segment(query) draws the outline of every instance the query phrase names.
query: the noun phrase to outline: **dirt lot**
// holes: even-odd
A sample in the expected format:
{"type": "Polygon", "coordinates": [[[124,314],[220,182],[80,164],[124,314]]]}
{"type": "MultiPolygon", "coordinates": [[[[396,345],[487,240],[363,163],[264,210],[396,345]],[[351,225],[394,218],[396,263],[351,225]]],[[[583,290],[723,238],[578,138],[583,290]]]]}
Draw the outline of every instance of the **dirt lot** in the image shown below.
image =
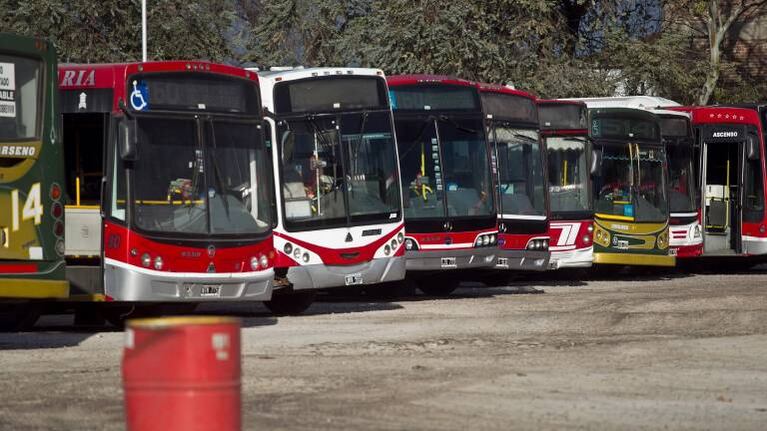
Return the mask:
{"type": "MultiPolygon", "coordinates": [[[[663,276],[626,275],[597,281],[578,281],[574,275],[540,276],[493,288],[464,287],[452,299],[409,298],[398,302],[374,301],[363,298],[328,298],[314,305],[305,316],[275,319],[256,306],[206,306],[199,313],[234,314],[243,317],[243,412],[245,429],[643,429],[764,429],[767,425],[767,271],[723,275],[674,273],[663,276]],[[542,294],[519,294],[533,290],[546,291],[542,294]]],[[[84,332],[72,328],[67,317],[46,317],[32,334],[0,334],[0,430],[46,430],[123,429],[120,363],[123,334],[103,327],[84,332]]]]}

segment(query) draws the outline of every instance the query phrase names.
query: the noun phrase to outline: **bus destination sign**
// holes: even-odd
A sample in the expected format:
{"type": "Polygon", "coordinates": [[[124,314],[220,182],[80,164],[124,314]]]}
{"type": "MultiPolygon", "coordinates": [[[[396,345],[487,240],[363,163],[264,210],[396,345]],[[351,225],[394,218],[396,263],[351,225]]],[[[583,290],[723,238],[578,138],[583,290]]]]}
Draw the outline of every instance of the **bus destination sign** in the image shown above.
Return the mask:
{"type": "Polygon", "coordinates": [[[15,65],[11,63],[0,62],[0,117],[15,118],[16,116],[15,89],[15,65]]]}

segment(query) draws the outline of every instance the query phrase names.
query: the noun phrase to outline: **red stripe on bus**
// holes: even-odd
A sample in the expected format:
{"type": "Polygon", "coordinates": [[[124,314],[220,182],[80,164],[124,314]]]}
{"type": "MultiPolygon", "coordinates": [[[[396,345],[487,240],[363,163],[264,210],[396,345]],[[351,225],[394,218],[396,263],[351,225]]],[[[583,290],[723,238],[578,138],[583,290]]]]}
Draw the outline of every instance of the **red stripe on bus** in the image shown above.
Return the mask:
{"type": "Polygon", "coordinates": [[[38,272],[37,264],[10,264],[8,265],[0,265],[0,273],[8,274],[9,273],[34,273],[38,272]]]}

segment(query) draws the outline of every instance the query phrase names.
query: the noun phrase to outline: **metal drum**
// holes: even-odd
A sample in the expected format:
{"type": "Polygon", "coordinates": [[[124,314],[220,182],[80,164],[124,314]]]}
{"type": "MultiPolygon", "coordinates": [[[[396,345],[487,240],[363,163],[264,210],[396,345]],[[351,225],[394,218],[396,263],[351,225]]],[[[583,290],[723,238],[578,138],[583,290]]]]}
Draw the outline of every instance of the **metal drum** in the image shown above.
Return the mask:
{"type": "Polygon", "coordinates": [[[127,429],[133,431],[161,430],[166,431],[241,430],[241,381],[240,320],[231,318],[198,316],[142,319],[128,321],[122,368],[127,429]]]}

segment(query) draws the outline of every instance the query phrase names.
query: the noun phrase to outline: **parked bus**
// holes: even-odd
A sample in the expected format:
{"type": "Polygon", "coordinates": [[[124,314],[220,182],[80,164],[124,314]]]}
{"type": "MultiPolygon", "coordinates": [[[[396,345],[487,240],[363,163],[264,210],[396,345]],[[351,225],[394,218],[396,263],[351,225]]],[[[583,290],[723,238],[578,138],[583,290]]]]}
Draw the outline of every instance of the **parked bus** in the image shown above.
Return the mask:
{"type": "Polygon", "coordinates": [[[396,144],[386,82],[383,72],[376,69],[348,68],[300,68],[259,73],[264,105],[267,109],[266,134],[270,142],[275,180],[276,209],[275,246],[277,256],[275,268],[279,288],[268,307],[277,313],[300,312],[310,304],[317,289],[345,286],[358,286],[403,280],[405,273],[404,242],[405,238],[396,144]]]}
{"type": "Polygon", "coordinates": [[[658,116],[661,122],[661,135],[666,148],[669,171],[669,235],[669,250],[671,254],[681,258],[687,258],[701,256],[703,252],[703,240],[700,219],[700,198],[698,176],[698,163],[696,159],[699,149],[692,131],[690,114],[671,109],[681,105],[669,99],[649,96],[629,96],[625,97],[591,98],[586,100],[591,108],[627,108],[648,110],[658,116]]]}
{"type": "Polygon", "coordinates": [[[594,195],[595,223],[593,240],[594,244],[594,263],[647,266],[675,266],[675,257],[669,252],[669,200],[668,167],[665,147],[661,134],[661,118],[647,110],[624,108],[592,108],[592,102],[585,98],[589,111],[589,134],[593,142],[595,152],[594,169],[594,195]]]}
{"type": "Polygon", "coordinates": [[[498,248],[495,268],[499,270],[543,271],[547,269],[550,257],[549,250],[548,188],[546,178],[546,157],[544,145],[539,133],[538,109],[533,95],[501,85],[479,84],[488,139],[490,145],[498,212],[498,248]]]}
{"type": "Polygon", "coordinates": [[[0,33],[0,329],[7,330],[21,329],[33,325],[39,315],[41,303],[34,301],[68,297],[69,289],[65,276],[64,247],[64,214],[62,190],[63,178],[62,147],[56,83],[56,52],[52,44],[43,40],[0,33]]]}
{"type": "Polygon", "coordinates": [[[262,115],[257,74],[229,66],[193,61],[114,64],[61,65],[59,71],[65,152],[65,189],[72,203],[66,207],[66,242],[67,272],[74,296],[113,303],[102,309],[109,321],[118,322],[157,303],[186,304],[230,300],[263,301],[271,299],[274,262],[270,171],[262,134],[262,115]]]}
{"type": "Polygon", "coordinates": [[[594,209],[592,196],[593,148],[588,133],[588,110],[584,102],[554,100],[538,100],[538,106],[541,132],[544,137],[548,162],[548,183],[551,206],[549,235],[551,239],[550,250],[551,254],[550,269],[591,267],[593,260],[593,244],[592,240],[594,209]]]}
{"type": "Polygon", "coordinates": [[[703,256],[743,256],[767,254],[767,220],[764,209],[765,195],[765,159],[764,136],[759,112],[754,109],[712,106],[671,108],[690,113],[697,140],[696,162],[700,170],[699,180],[700,209],[703,226],[703,256]]]}
{"type": "Polygon", "coordinates": [[[405,241],[407,273],[408,278],[414,281],[422,292],[432,295],[447,295],[457,288],[459,281],[457,270],[471,268],[492,268],[495,264],[498,234],[497,219],[490,166],[490,153],[485,131],[479,91],[476,83],[451,77],[428,75],[402,75],[388,77],[390,100],[394,115],[403,191],[406,237],[405,241]]]}

